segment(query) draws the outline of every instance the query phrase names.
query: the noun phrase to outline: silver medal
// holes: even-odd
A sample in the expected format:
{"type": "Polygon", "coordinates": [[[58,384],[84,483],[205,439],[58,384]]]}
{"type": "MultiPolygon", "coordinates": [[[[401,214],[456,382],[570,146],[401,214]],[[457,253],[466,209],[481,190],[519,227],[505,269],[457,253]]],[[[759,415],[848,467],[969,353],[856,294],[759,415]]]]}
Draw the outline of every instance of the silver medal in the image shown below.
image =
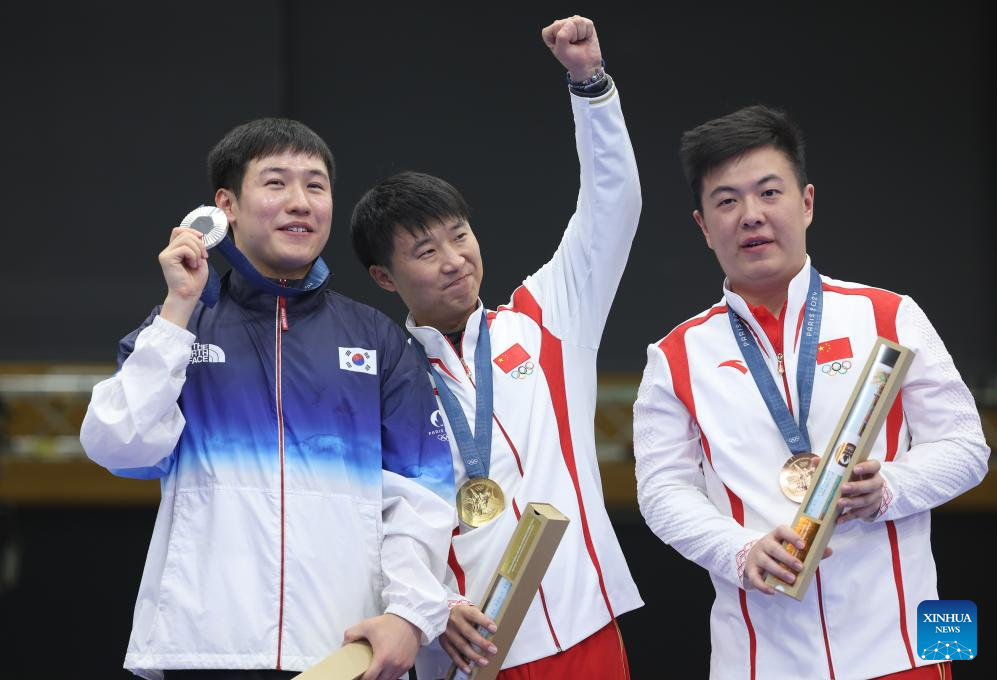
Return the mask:
{"type": "Polygon", "coordinates": [[[186,215],[179,226],[197,230],[203,234],[203,244],[207,249],[211,249],[223,240],[227,232],[228,224],[224,211],[214,206],[200,206],[186,215]]]}

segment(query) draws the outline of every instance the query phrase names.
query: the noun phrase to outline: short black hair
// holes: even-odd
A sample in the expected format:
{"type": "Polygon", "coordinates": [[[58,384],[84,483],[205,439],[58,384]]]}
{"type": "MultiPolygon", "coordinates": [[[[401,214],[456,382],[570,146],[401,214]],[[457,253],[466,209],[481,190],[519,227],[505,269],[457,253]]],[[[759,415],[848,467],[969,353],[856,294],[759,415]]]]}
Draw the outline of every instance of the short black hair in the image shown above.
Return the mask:
{"type": "Polygon", "coordinates": [[[252,160],[288,151],[320,157],[325,164],[331,183],[335,180],[335,163],[330,149],[318,134],[299,121],[282,118],[261,118],[247,122],[232,129],[218,142],[208,155],[207,162],[209,178],[214,192],[221,188],[229,189],[239,196],[246,168],[252,160]]]}
{"type": "Polygon", "coordinates": [[[702,211],[703,177],[730,159],[737,157],[757,148],[770,146],[784,153],[793,167],[801,190],[807,185],[807,178],[802,131],[786,112],[761,105],[753,105],[702,124],[684,133],[681,138],[680,157],[685,175],[692,191],[695,208],[702,211]]]}
{"type": "Polygon", "coordinates": [[[394,247],[394,236],[399,226],[414,235],[418,235],[426,231],[430,222],[457,218],[467,220],[470,214],[469,206],[459,191],[445,180],[428,174],[406,171],[385,179],[366,192],[354,208],[351,221],[351,237],[354,250],[364,267],[368,268],[372,265],[389,266],[394,247]]]}

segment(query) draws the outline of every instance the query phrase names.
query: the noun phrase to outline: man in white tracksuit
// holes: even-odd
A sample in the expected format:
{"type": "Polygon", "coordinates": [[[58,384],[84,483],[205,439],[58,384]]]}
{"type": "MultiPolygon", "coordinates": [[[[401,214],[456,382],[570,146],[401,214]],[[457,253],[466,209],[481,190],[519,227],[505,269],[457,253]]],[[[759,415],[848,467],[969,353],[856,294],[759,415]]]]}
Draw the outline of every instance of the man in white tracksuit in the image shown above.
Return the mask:
{"type": "Polygon", "coordinates": [[[458,487],[473,479],[488,479],[504,494],[497,516],[475,528],[463,522],[454,533],[450,558],[451,619],[440,644],[449,656],[425,649],[416,665],[420,679],[441,678],[452,659],[465,669],[471,661],[484,664],[494,648],[473,631],[475,624],[492,625],[479,611],[489,581],[527,502],[549,502],[572,520],[498,676],[502,678],[628,678],[625,653],[614,618],[642,604],[604,507],[593,429],[596,395],[596,357],[604,325],[628,256],[642,206],[637,171],[614,83],[601,67],[601,56],[593,22],[577,16],[553,23],[543,31],[544,40],[568,71],[582,179],[577,208],[552,259],[513,293],[510,303],[490,312],[477,298],[482,276],[481,254],[467,219],[468,209],[458,191],[440,178],[406,172],[383,181],[368,192],[353,212],[352,235],[358,255],[381,288],[399,293],[410,310],[406,326],[429,359],[452,449],[458,487]],[[454,433],[454,416],[465,420],[476,436],[492,423],[485,453],[491,462],[476,472],[454,433]],[[493,394],[493,404],[481,410],[490,417],[476,418],[476,410],[493,394]],[[444,392],[454,395],[457,405],[448,409],[444,392]],[[492,390],[481,388],[491,378],[492,390]]]}
{"type": "Polygon", "coordinates": [[[721,302],[677,327],[648,349],[648,362],[634,409],[634,436],[639,505],[649,526],[665,542],[709,571],[717,593],[711,616],[711,679],[827,678],[854,679],[887,676],[907,679],[949,677],[949,665],[921,659],[916,643],[916,611],[920,601],[938,598],[930,542],[930,510],[978,484],[986,473],[989,455],[973,400],[928,318],[910,297],[817,275],[806,249],[805,232],[813,218],[814,186],[807,183],[800,131],[784,113],[756,105],[692,129],[683,136],[682,158],[696,204],[694,217],[727,277],[721,302]],[[788,526],[799,507],[780,487],[779,473],[792,450],[768,409],[783,409],[800,433],[808,433],[811,451],[823,452],[878,335],[915,350],[916,356],[868,460],[856,466],[854,476],[843,485],[842,519],[803,602],[778,594],[763,581],[769,572],[791,583],[802,566],[782,548],[784,541],[801,541],[788,526]],[[738,322],[748,327],[759,357],[753,361],[734,338],[738,322]],[[807,333],[804,318],[812,300],[820,300],[819,333],[807,333]],[[799,416],[810,398],[809,417],[799,416]]]}

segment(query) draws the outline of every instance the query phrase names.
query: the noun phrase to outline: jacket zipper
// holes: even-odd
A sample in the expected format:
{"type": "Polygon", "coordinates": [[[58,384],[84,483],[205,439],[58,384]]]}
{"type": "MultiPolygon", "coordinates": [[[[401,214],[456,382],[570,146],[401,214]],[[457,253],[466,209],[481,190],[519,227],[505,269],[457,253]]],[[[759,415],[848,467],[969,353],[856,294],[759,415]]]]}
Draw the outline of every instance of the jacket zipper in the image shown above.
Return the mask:
{"type": "MultiPolygon", "coordinates": [[[[831,680],[835,680],[835,675],[833,665],[830,654],[829,641],[829,636],[824,613],[822,591],[820,583],[820,575],[818,570],[816,578],[817,584],[818,598],[820,619],[831,680]]],[[[784,364],[784,356],[782,352],[777,353],[778,365],[778,371],[782,377],[787,400],[787,404],[792,415],[793,409],[791,399],[789,393],[789,386],[784,364]]]]}
{"type": "MultiPolygon", "coordinates": [[[[285,522],[284,427],[282,407],[282,333],[289,329],[287,318],[286,301],[285,296],[278,296],[277,317],[275,325],[276,342],[275,363],[276,406],[278,425],[278,437],[280,480],[280,511],[281,527],[280,550],[280,594],[276,670],[281,671],[281,660],[283,631],[285,562],[285,522]]],[[[283,278],[279,283],[283,286],[287,283],[283,278]]]]}
{"type": "Polygon", "coordinates": [[[788,380],[785,369],[784,360],[784,356],[782,352],[778,352],[777,355],[777,369],[782,378],[787,405],[791,414],[794,414],[794,411],[789,389],[788,380]]]}
{"type": "Polygon", "coordinates": [[[285,332],[289,330],[288,318],[287,316],[286,299],[283,295],[278,298],[278,306],[281,330],[285,332]]]}

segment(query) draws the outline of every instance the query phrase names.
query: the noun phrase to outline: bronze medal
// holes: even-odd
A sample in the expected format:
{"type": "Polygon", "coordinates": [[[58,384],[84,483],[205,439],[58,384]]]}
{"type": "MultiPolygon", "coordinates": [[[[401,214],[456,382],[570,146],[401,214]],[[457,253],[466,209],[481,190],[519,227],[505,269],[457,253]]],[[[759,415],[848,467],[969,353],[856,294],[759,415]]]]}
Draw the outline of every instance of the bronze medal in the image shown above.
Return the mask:
{"type": "Polygon", "coordinates": [[[462,485],[457,495],[457,509],[460,520],[467,525],[477,528],[489,522],[503,512],[505,503],[504,495],[499,485],[494,481],[485,477],[477,477],[469,480],[462,485]]]}
{"type": "Polygon", "coordinates": [[[801,503],[809,487],[813,473],[811,462],[816,456],[810,453],[802,453],[791,456],[783,465],[779,475],[780,486],[785,496],[796,503],[801,503]]]}

